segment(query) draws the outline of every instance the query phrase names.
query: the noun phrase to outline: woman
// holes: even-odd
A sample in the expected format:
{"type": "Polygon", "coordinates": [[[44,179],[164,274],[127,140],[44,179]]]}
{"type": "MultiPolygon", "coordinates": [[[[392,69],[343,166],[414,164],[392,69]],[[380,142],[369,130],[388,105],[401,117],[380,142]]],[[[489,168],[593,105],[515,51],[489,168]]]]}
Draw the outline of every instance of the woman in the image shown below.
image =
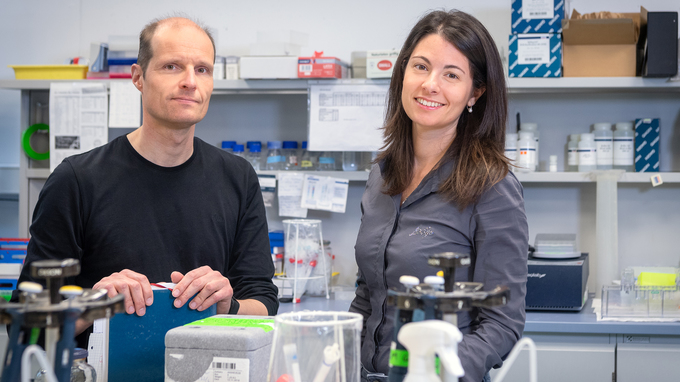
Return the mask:
{"type": "Polygon", "coordinates": [[[386,304],[387,288],[403,289],[397,280],[404,274],[425,278],[438,270],[427,265],[428,255],[444,252],[470,253],[472,266],[456,270],[456,280],[481,282],[490,288],[500,285],[508,286],[512,292],[507,306],[458,313],[458,325],[464,336],[458,351],[465,371],[462,381],[480,382],[488,378],[488,370],[499,365],[522,334],[525,320],[524,299],[526,291],[528,232],[521,185],[509,168],[509,161],[504,155],[504,147],[507,104],[504,74],[498,51],[488,32],[478,20],[462,12],[435,11],[422,18],[411,31],[397,60],[391,80],[384,133],[386,144],[370,174],[362,201],[362,221],[355,249],[359,271],[358,290],[349,310],[363,315],[362,356],[363,374],[387,373],[395,310],[386,304]]]}

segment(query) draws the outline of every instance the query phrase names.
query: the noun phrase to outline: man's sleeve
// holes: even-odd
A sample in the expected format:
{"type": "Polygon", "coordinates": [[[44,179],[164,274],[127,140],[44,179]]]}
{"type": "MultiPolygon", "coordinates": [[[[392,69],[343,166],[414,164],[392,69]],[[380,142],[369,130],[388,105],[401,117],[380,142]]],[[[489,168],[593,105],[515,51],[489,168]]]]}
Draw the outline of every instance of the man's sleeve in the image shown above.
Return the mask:
{"type": "Polygon", "coordinates": [[[476,324],[471,333],[465,335],[459,347],[459,354],[466,375],[460,381],[467,382],[480,382],[489,368],[502,366],[502,358],[506,356],[522,335],[525,322],[525,304],[527,269],[528,225],[525,212],[521,185],[511,173],[487,192],[476,206],[471,225],[473,232],[476,257],[472,282],[483,282],[487,291],[501,284],[510,288],[510,296],[507,305],[488,309],[480,309],[476,324]]]}
{"type": "Polygon", "coordinates": [[[234,290],[234,297],[239,300],[246,299],[256,299],[265,305],[270,316],[276,315],[279,305],[277,287],[273,284],[274,266],[271,259],[266,214],[262,195],[257,175],[253,169],[249,166],[247,180],[247,193],[245,203],[245,211],[239,222],[232,252],[229,257],[227,276],[234,290]]]}
{"type": "MultiPolygon", "coordinates": [[[[40,193],[39,198],[34,210],[33,219],[30,229],[31,238],[27,248],[27,256],[18,282],[27,281],[33,281],[45,285],[45,279],[33,279],[30,275],[30,267],[31,263],[38,260],[75,258],[81,261],[83,252],[82,243],[83,234],[81,197],[76,176],[69,161],[65,159],[48,178],[40,193]]],[[[66,278],[66,284],[75,284],[75,277],[66,278]]],[[[13,300],[17,299],[16,290],[13,296],[13,300]]]]}

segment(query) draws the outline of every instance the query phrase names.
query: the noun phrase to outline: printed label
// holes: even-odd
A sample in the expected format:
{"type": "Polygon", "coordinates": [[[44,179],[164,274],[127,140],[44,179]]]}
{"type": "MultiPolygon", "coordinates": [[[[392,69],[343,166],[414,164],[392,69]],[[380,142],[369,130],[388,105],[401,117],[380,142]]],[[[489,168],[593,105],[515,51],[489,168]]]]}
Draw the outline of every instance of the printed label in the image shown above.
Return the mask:
{"type": "Polygon", "coordinates": [[[612,139],[595,139],[596,149],[597,150],[596,157],[597,165],[613,165],[612,139]]]}
{"type": "Polygon", "coordinates": [[[614,146],[613,160],[613,164],[619,166],[630,166],[634,164],[633,147],[633,137],[627,138],[618,138],[614,139],[613,148],[614,146]]]}
{"type": "Polygon", "coordinates": [[[586,165],[584,166],[596,165],[596,150],[594,149],[579,149],[578,152],[578,161],[579,165],[586,165]]]}
{"type": "Polygon", "coordinates": [[[552,19],[554,16],[554,7],[553,9],[554,1],[552,0],[522,0],[522,19],[552,19]]]}
{"type": "Polygon", "coordinates": [[[509,159],[514,163],[517,159],[517,149],[513,149],[515,148],[511,149],[506,149],[505,152],[505,156],[509,159]]]}
{"type": "Polygon", "coordinates": [[[301,163],[301,168],[311,168],[313,166],[312,161],[306,160],[302,160],[301,163]]]}
{"type": "Polygon", "coordinates": [[[267,163],[273,163],[284,162],[284,157],[282,156],[268,156],[267,159],[267,163]]]}
{"type": "Polygon", "coordinates": [[[249,360],[247,359],[217,357],[213,357],[213,360],[204,374],[199,378],[197,382],[249,382],[249,360]]]}
{"type": "Polygon", "coordinates": [[[518,46],[517,50],[518,58],[518,63],[522,65],[549,64],[550,62],[550,42],[549,38],[535,37],[537,38],[522,38],[518,39],[518,46]]]}
{"type": "Polygon", "coordinates": [[[571,166],[577,166],[578,164],[578,150],[576,149],[569,149],[568,152],[568,165],[571,166]]]}
{"type": "Polygon", "coordinates": [[[532,148],[524,148],[520,147],[519,150],[518,161],[517,165],[521,168],[529,169],[530,171],[534,171],[536,166],[536,149],[532,148]]]}

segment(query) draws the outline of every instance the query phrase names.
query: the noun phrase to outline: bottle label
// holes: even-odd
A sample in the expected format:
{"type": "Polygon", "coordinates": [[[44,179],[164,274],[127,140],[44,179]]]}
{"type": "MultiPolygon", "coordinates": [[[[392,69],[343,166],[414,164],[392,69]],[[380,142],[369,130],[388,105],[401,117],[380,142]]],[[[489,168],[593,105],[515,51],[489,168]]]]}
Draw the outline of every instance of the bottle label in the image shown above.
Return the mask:
{"type": "Polygon", "coordinates": [[[334,164],[335,162],[334,158],[330,157],[319,157],[319,163],[322,164],[334,164]]]}
{"type": "Polygon", "coordinates": [[[633,137],[626,137],[624,138],[615,138],[613,146],[614,146],[614,165],[621,166],[632,166],[634,163],[633,137]]]}
{"type": "Polygon", "coordinates": [[[293,155],[292,155],[288,157],[288,163],[292,165],[297,166],[297,156],[293,155]]]}
{"type": "Polygon", "coordinates": [[[313,166],[312,161],[306,160],[302,160],[301,163],[301,168],[311,168],[313,166]]]}
{"type": "Polygon", "coordinates": [[[612,165],[613,163],[612,139],[608,138],[595,138],[596,150],[596,159],[597,165],[612,165]]]}
{"type": "Polygon", "coordinates": [[[514,163],[517,159],[517,149],[513,148],[514,149],[505,149],[505,155],[510,161],[514,163]]]}
{"type": "Polygon", "coordinates": [[[268,156],[267,159],[267,163],[275,163],[284,162],[284,157],[282,156],[268,156]]]}
{"type": "Polygon", "coordinates": [[[592,165],[593,166],[597,164],[596,159],[596,150],[594,149],[579,149],[578,152],[578,161],[579,165],[583,165],[588,166],[592,165]]]}
{"type": "Polygon", "coordinates": [[[518,156],[518,166],[521,168],[526,169],[530,171],[535,171],[536,165],[536,149],[534,148],[520,147],[518,151],[519,155],[518,156]]]}
{"type": "Polygon", "coordinates": [[[577,166],[578,164],[578,150],[576,149],[568,149],[568,165],[571,166],[577,166]]]}

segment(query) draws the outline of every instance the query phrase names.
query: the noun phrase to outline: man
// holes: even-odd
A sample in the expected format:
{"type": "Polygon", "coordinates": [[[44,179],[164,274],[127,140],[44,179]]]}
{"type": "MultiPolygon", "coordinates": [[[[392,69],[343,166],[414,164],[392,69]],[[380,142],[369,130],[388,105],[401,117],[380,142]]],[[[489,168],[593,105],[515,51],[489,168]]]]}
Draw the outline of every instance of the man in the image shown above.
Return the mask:
{"type": "MultiPolygon", "coordinates": [[[[270,258],[265,210],[256,174],[247,161],[218,149],[194,137],[195,125],[205,117],[213,87],[214,42],[208,31],[185,18],[169,18],[149,23],[141,33],[138,64],[132,66],[132,81],[142,94],[143,125],[132,132],[90,152],[66,158],[47,180],[35,209],[27,258],[19,281],[30,279],[30,262],[42,259],[78,258],[81,263],[81,274],[66,282],[88,288],[107,289],[109,296],[124,294],[126,313],[142,316],[154,300],[150,282],[172,281],[177,284],[173,291],[174,305],[179,308],[188,302],[191,309],[204,310],[216,303],[217,313],[275,315],[278,308],[277,291],[271,279],[275,270],[270,258]]],[[[78,322],[77,331],[82,331],[92,323],[78,322]]]]}

